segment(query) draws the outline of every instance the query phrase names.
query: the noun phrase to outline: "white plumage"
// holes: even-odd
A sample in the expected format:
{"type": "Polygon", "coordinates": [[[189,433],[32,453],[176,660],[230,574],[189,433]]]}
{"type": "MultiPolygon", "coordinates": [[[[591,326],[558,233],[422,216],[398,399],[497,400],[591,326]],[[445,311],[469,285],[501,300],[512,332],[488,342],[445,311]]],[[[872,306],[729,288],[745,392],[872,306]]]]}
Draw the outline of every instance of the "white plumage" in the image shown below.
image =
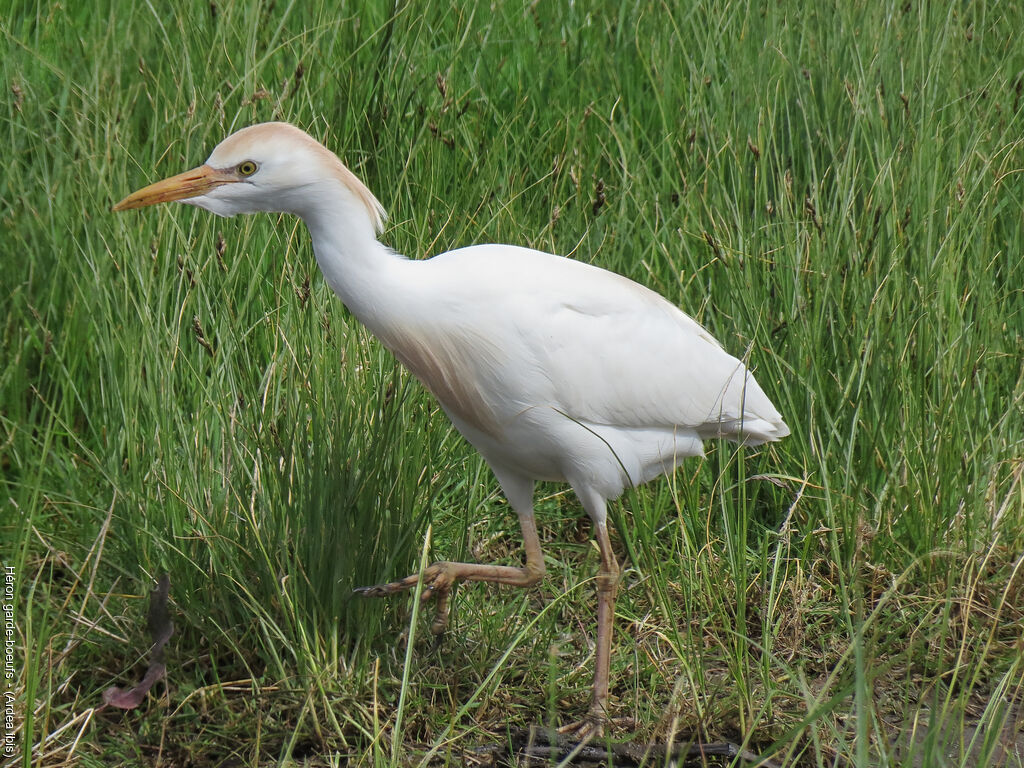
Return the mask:
{"type": "Polygon", "coordinates": [[[405,261],[401,284],[409,287],[387,325],[367,325],[432,390],[457,426],[493,465],[537,479],[565,481],[594,487],[607,499],[673,468],[680,458],[702,454],[701,439],[722,436],[757,444],[786,434],[781,417],[741,362],[728,354],[702,327],[654,292],[616,274],[570,259],[507,245],[481,245],[445,253],[426,261],[405,261]],[[418,350],[438,350],[426,366],[418,350]]]}
{"type": "MultiPolygon", "coordinates": [[[[269,122],[241,130],[220,143],[204,166],[141,189],[115,206],[115,211],[178,199],[224,216],[265,210],[292,213],[306,220],[323,277],[356,317],[434,394],[456,427],[485,456],[520,520],[528,559],[524,568],[441,562],[431,566],[424,576],[424,595],[438,599],[437,631],[445,627],[449,587],[458,580],[484,580],[529,587],[543,575],[544,565],[533,518],[532,494],[537,479],[569,482],[593,521],[603,562],[598,580],[598,635],[593,705],[583,730],[598,733],[607,717],[611,625],[618,571],[606,529],[606,500],[673,469],[684,457],[702,455],[702,440],[719,437],[755,445],[785,437],[790,431],[751,373],[701,326],[656,293],[620,275],[574,260],[511,245],[477,245],[415,261],[397,255],[376,240],[384,222],[384,210],[374,196],[332,153],[295,126],[269,122]]],[[[416,585],[417,575],[363,590],[370,595],[388,594],[416,585]]]]}

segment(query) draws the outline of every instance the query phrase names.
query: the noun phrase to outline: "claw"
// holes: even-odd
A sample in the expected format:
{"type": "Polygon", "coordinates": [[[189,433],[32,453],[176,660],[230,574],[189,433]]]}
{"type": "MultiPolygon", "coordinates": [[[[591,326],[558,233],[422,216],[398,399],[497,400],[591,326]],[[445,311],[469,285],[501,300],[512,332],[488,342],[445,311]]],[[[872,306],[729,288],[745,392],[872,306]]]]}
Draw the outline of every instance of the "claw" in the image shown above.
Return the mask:
{"type": "Polygon", "coordinates": [[[535,533],[530,528],[532,547],[528,546],[528,562],[525,568],[494,565],[483,565],[443,561],[434,562],[423,571],[422,576],[415,574],[393,582],[358,588],[353,592],[368,597],[383,597],[414,588],[421,583],[421,598],[423,602],[432,599],[437,601],[436,615],[431,627],[432,634],[442,635],[448,625],[450,592],[458,582],[466,580],[499,583],[522,587],[531,587],[539,581],[544,572],[543,563],[535,533]]]}
{"type": "Polygon", "coordinates": [[[450,590],[446,589],[438,593],[437,598],[435,616],[430,629],[435,636],[439,645],[447,628],[449,616],[449,606],[450,590]]]}
{"type": "Polygon", "coordinates": [[[355,588],[352,593],[367,597],[386,597],[408,588],[401,585],[401,582],[387,583],[355,588]]]}
{"type": "Polygon", "coordinates": [[[358,587],[353,589],[353,594],[369,597],[380,597],[385,595],[386,593],[383,588],[384,585],[371,585],[373,586],[358,587]]]}
{"type": "Polygon", "coordinates": [[[556,732],[565,735],[570,735],[581,743],[603,736],[608,719],[604,716],[589,712],[585,717],[578,721],[559,727],[556,732]]]}
{"type": "MultiPolygon", "coordinates": [[[[440,639],[447,628],[449,613],[449,593],[455,581],[452,571],[452,564],[442,561],[431,565],[423,572],[420,599],[424,603],[433,598],[438,602],[435,617],[431,627],[431,632],[440,639]]],[[[356,588],[353,593],[368,597],[383,597],[414,588],[420,580],[420,575],[411,575],[403,579],[388,583],[356,588]]]]}
{"type": "Polygon", "coordinates": [[[571,736],[581,743],[604,736],[606,729],[616,730],[635,727],[636,723],[634,718],[626,717],[609,718],[606,714],[592,709],[581,720],[559,727],[557,733],[571,736]]]}
{"type": "MultiPolygon", "coordinates": [[[[363,587],[358,587],[353,590],[354,593],[369,597],[385,597],[414,587],[419,580],[419,575],[412,575],[405,578],[392,582],[384,583],[363,587]]],[[[427,579],[427,571],[423,576],[427,579]]]]}

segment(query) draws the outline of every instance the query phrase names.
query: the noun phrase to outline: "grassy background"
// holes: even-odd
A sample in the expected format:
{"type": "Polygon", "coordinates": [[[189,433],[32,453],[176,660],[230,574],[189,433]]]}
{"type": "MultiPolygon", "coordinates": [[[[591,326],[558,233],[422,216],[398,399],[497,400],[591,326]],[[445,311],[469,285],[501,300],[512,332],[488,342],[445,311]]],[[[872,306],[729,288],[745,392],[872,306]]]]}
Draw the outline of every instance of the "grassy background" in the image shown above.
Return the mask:
{"type": "Polygon", "coordinates": [[[570,721],[586,711],[597,557],[578,503],[560,487],[542,487],[537,506],[550,576],[529,594],[474,585],[459,591],[450,636],[433,650],[407,600],[352,600],[351,587],[396,577],[416,568],[431,524],[431,556],[518,562],[518,529],[482,460],[452,431],[434,403],[350,317],[320,280],[303,226],[286,216],[222,220],[181,206],[114,216],[108,206],[142,184],[196,165],[231,130],[269,118],[295,121],[336,150],[388,207],[392,220],[383,240],[415,258],[476,242],[514,242],[566,254],[627,274],[677,302],[751,363],[793,430],[792,438],[757,453],[723,445],[616,506],[617,545],[629,561],[620,600],[612,672],[615,715],[635,717],[638,738],[732,738],[793,765],[995,765],[1022,714],[1024,691],[1024,274],[1022,220],[1024,13],[1017,3],[771,4],[723,0],[685,4],[441,3],[4,3],[0,16],[4,42],[0,195],[2,350],[0,373],[0,546],[17,574],[17,692],[24,766],[67,764],[413,764],[452,761],[515,724],[570,721]],[[147,591],[161,572],[170,572],[174,624],[167,681],[136,712],[94,711],[106,686],[135,684],[145,668],[147,591]]]}

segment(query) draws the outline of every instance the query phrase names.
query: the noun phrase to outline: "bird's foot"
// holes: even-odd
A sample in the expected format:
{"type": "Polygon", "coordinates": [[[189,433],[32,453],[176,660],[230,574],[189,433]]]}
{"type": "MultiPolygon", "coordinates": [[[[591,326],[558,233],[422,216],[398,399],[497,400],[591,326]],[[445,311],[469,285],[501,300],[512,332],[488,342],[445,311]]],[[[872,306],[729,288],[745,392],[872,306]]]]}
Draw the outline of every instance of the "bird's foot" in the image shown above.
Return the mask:
{"type": "Polygon", "coordinates": [[[574,739],[579,743],[587,742],[604,736],[608,730],[634,727],[636,722],[632,717],[609,718],[603,710],[598,711],[591,709],[583,719],[562,726],[557,729],[558,734],[574,739]]]}
{"type": "Polygon", "coordinates": [[[568,736],[582,743],[603,736],[609,719],[602,713],[597,713],[590,711],[585,717],[580,720],[562,726],[557,729],[559,734],[568,736]]]}
{"type": "Polygon", "coordinates": [[[457,579],[456,572],[456,563],[445,561],[438,561],[427,567],[422,574],[413,574],[402,579],[387,583],[357,588],[353,590],[358,594],[370,597],[384,597],[414,588],[418,583],[422,583],[421,600],[425,601],[437,595],[449,592],[457,579]]]}
{"type": "Polygon", "coordinates": [[[355,588],[354,593],[369,597],[384,597],[415,588],[418,583],[422,583],[420,598],[423,603],[432,598],[436,600],[435,617],[430,629],[434,635],[441,636],[447,628],[449,615],[449,599],[451,590],[457,581],[455,564],[447,561],[438,561],[427,567],[422,574],[422,580],[419,574],[414,574],[397,581],[365,587],[355,588]]]}

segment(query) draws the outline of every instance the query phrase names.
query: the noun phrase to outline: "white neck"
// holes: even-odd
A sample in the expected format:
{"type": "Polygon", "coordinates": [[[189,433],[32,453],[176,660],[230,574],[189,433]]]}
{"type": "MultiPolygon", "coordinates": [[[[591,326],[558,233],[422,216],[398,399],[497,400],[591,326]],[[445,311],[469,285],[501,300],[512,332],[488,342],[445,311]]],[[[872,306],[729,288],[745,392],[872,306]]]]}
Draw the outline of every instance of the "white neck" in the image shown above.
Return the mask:
{"type": "Polygon", "coordinates": [[[364,206],[340,186],[331,185],[330,189],[315,196],[312,202],[301,211],[296,211],[304,220],[309,229],[317,261],[327,283],[359,321],[378,336],[384,329],[385,319],[381,312],[387,306],[401,305],[400,290],[408,283],[400,280],[401,267],[410,263],[406,258],[395,253],[377,240],[373,224],[364,206]]]}

